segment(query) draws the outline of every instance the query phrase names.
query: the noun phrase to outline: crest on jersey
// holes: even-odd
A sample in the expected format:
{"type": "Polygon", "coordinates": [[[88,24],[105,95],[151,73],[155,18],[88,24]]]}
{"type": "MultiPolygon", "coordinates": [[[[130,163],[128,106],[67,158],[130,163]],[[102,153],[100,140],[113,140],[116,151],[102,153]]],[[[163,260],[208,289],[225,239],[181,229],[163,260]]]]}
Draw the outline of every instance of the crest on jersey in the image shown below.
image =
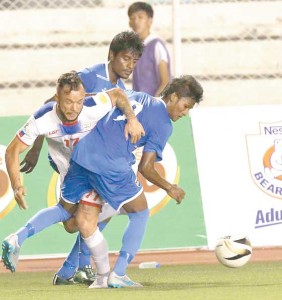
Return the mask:
{"type": "Polygon", "coordinates": [[[249,166],[252,178],[258,188],[272,197],[282,199],[282,120],[281,122],[271,123],[259,123],[259,132],[255,134],[251,134],[246,136],[247,147],[248,151],[249,166]]]}

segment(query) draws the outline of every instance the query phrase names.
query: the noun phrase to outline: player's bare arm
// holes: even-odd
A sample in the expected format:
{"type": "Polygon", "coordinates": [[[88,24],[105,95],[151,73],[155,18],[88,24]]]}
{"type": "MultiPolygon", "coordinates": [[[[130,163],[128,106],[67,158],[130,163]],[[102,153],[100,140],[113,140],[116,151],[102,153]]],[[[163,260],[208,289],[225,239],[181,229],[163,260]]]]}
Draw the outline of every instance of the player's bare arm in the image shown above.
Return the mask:
{"type": "Polygon", "coordinates": [[[12,188],[14,192],[15,199],[21,209],[27,209],[27,204],[24,197],[26,194],[25,189],[21,182],[20,175],[20,170],[19,155],[23,152],[28,148],[28,146],[21,142],[18,138],[19,137],[15,137],[7,147],[5,157],[6,165],[12,188]]]}
{"type": "Polygon", "coordinates": [[[44,140],[44,136],[38,136],[34,142],[34,143],[31,149],[29,150],[20,164],[22,166],[20,170],[20,171],[25,173],[27,174],[32,172],[36,165],[38,161],[39,157],[43,144],[44,140]]]}
{"type": "Polygon", "coordinates": [[[170,197],[176,200],[176,201],[179,205],[185,197],[185,191],[175,184],[172,184],[167,181],[161,176],[160,175],[155,168],[155,164],[156,154],[155,152],[143,152],[143,154],[140,162],[138,168],[138,170],[144,177],[145,178],[152,183],[165,190],[170,197]]]}
{"type": "MultiPolygon", "coordinates": [[[[30,150],[28,151],[23,160],[20,164],[22,166],[20,170],[22,172],[27,173],[25,174],[31,173],[37,164],[39,157],[43,144],[44,140],[44,136],[38,136],[34,142],[34,143],[30,150]]],[[[58,98],[57,95],[55,95],[45,101],[44,104],[54,101],[57,101],[58,98]]]]}
{"type": "Polygon", "coordinates": [[[115,106],[123,112],[127,119],[127,123],[125,129],[125,136],[127,140],[129,135],[131,136],[131,143],[136,143],[141,137],[145,135],[145,132],[143,127],[136,117],[128,99],[125,93],[122,89],[116,88],[108,91],[107,92],[112,101],[112,105],[115,106]]]}

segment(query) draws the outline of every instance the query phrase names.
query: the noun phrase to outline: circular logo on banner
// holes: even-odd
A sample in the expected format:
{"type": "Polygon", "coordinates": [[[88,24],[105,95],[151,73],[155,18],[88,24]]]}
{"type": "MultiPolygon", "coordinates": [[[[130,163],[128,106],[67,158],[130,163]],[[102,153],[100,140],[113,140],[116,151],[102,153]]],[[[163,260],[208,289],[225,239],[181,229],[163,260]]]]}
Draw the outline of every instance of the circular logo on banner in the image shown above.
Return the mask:
{"type": "Polygon", "coordinates": [[[5,162],[5,158],[6,146],[2,145],[0,145],[0,219],[1,219],[5,216],[13,209],[16,204],[16,202],[14,199],[14,194],[10,184],[5,162]]]}
{"type": "MultiPolygon", "coordinates": [[[[167,143],[167,144],[163,152],[163,158],[161,162],[155,163],[155,167],[161,176],[171,183],[177,184],[179,181],[180,173],[175,153],[172,147],[167,143]]],[[[152,215],[159,211],[163,207],[167,204],[170,198],[165,191],[159,188],[148,181],[139,173],[137,175],[139,181],[142,185],[148,202],[148,206],[150,210],[150,214],[152,215]]],[[[60,178],[58,174],[54,173],[50,181],[48,192],[48,206],[52,206],[56,204],[59,200],[60,192],[60,178]]],[[[135,150],[134,154],[136,158],[136,163],[132,166],[136,174],[138,167],[142,154],[143,148],[139,148],[135,150]]]]}
{"type": "Polygon", "coordinates": [[[282,122],[277,122],[275,123],[260,123],[260,133],[258,134],[247,135],[247,144],[248,148],[249,164],[252,177],[259,189],[260,189],[268,195],[277,198],[282,199],[282,122]]]}
{"type": "Polygon", "coordinates": [[[280,181],[282,181],[282,159],[281,154],[282,144],[282,140],[278,139],[277,138],[274,142],[275,146],[271,146],[265,153],[263,157],[264,171],[266,175],[267,175],[269,179],[276,179],[280,181]],[[279,154],[279,148],[281,148],[281,149],[279,154]]]}

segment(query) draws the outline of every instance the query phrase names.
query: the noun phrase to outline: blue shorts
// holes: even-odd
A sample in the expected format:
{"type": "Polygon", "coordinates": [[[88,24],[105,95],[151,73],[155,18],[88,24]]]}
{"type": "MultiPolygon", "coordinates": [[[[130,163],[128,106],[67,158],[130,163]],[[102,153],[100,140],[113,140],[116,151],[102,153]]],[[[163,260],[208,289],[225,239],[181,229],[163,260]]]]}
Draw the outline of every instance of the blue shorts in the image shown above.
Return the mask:
{"type": "Polygon", "coordinates": [[[125,174],[120,174],[114,177],[101,175],[91,172],[72,161],[71,160],[70,165],[62,186],[62,198],[67,202],[76,204],[79,202],[83,195],[93,190],[97,192],[101,198],[110,204],[116,210],[120,209],[124,204],[133,200],[142,193],[143,189],[139,182],[137,180],[135,173],[131,170],[125,174]]]}

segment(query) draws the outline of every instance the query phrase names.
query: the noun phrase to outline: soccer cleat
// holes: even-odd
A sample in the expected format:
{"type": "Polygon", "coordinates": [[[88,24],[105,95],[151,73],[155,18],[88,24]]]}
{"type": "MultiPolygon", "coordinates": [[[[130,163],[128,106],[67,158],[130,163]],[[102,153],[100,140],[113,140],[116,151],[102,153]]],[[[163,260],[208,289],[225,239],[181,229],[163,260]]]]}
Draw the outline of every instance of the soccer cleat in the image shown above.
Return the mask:
{"type": "Polygon", "coordinates": [[[78,283],[74,281],[73,278],[66,279],[60,278],[57,274],[57,272],[54,276],[53,281],[53,285],[72,285],[78,283]]]}
{"type": "Polygon", "coordinates": [[[107,275],[101,275],[97,274],[96,277],[95,281],[88,287],[92,289],[107,288],[108,288],[108,278],[109,273],[105,274],[107,275]]]}
{"type": "Polygon", "coordinates": [[[75,282],[85,284],[92,284],[95,280],[96,277],[91,265],[87,265],[82,269],[76,271],[73,278],[75,282]]]}
{"type": "Polygon", "coordinates": [[[125,275],[123,276],[119,276],[113,272],[111,272],[111,273],[108,280],[108,287],[113,288],[142,288],[143,286],[139,283],[132,281],[129,277],[125,275]]]}
{"type": "Polygon", "coordinates": [[[18,237],[16,234],[12,234],[5,238],[5,239],[2,244],[2,260],[6,268],[10,270],[11,272],[15,272],[19,257],[19,253],[20,247],[18,244],[18,237]]]}

